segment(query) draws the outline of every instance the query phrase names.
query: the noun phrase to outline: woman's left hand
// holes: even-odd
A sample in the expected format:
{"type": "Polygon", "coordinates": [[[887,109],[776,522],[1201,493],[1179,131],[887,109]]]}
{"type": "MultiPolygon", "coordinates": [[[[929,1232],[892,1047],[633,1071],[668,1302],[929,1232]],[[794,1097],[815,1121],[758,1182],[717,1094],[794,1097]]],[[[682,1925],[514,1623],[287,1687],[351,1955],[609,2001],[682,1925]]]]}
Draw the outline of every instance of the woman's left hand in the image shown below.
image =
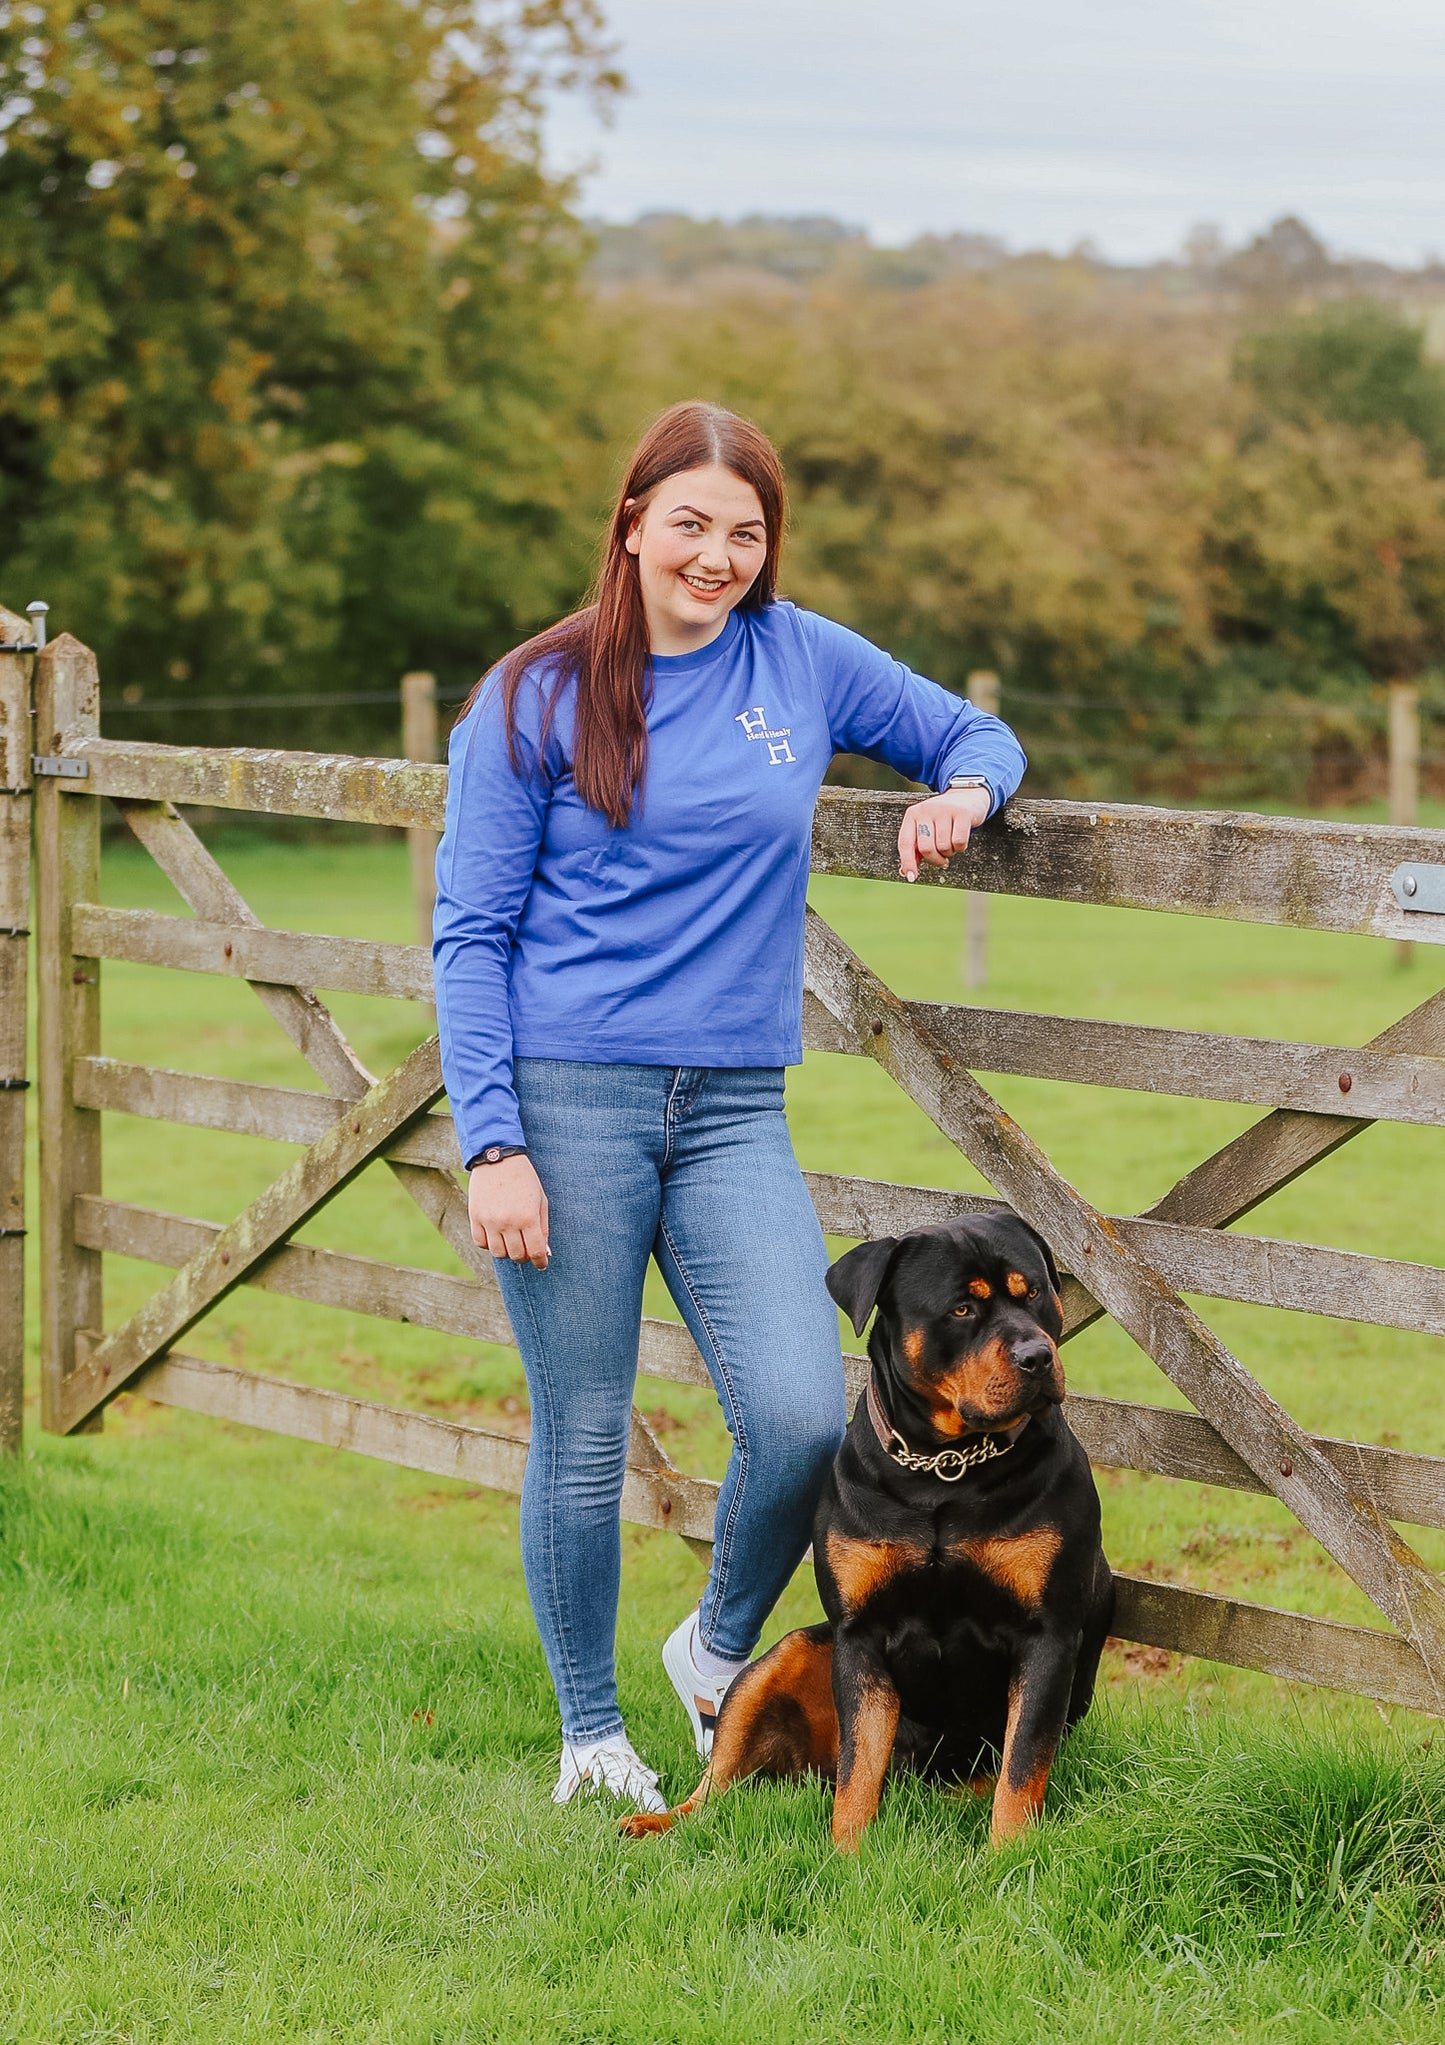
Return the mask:
{"type": "Polygon", "coordinates": [[[909,806],[904,815],[898,839],[900,877],[912,883],[917,877],[921,861],[946,869],[950,855],[966,850],[972,831],[988,818],[991,798],[985,788],[968,788],[950,792],[946,791],[909,806]]]}

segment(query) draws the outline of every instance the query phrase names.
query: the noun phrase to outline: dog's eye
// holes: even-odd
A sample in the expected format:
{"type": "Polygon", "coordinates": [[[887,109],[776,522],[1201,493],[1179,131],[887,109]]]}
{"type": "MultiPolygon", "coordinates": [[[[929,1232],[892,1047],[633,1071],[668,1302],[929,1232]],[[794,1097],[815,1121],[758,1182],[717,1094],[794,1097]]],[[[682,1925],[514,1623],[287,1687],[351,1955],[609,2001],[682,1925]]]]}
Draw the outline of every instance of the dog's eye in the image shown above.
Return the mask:
{"type": "Polygon", "coordinates": [[[955,1317],[964,1318],[972,1316],[975,1310],[972,1304],[967,1302],[955,1306],[952,1312],[955,1317]]]}
{"type": "Polygon", "coordinates": [[[1039,1296],[1039,1288],[1036,1286],[1029,1286],[1026,1297],[1033,1300],[1039,1296]]]}

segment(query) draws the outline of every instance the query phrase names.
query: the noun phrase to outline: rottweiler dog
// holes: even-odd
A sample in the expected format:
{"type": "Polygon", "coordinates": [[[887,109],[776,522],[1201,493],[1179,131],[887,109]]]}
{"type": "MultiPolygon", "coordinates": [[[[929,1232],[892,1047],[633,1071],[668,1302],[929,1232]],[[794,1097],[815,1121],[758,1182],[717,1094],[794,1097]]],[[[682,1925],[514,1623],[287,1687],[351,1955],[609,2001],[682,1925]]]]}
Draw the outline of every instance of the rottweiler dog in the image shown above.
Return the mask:
{"type": "Polygon", "coordinates": [[[730,1784],[749,1776],[792,1777],[813,1771],[837,1783],[831,1832],[839,1849],[852,1852],[876,1812],[889,1768],[992,1795],[992,1842],[1008,1841],[1038,1816],[1060,1738],[1087,1710],[1113,1610],[1113,1580],[1101,1546],[1099,1500],[1086,1456],[1063,1416],[1059,1279],[1048,1245],[1020,1218],[1005,1210],[858,1246],[829,1269],[827,1287],[860,1334],[877,1306],[868,1348],[872,1371],[821,1497],[814,1526],[813,1563],[827,1622],[792,1632],[733,1681],[722,1706],[709,1768],[691,1797],[661,1817],[638,1813],[623,1823],[630,1837],[664,1830],[730,1784]]]}

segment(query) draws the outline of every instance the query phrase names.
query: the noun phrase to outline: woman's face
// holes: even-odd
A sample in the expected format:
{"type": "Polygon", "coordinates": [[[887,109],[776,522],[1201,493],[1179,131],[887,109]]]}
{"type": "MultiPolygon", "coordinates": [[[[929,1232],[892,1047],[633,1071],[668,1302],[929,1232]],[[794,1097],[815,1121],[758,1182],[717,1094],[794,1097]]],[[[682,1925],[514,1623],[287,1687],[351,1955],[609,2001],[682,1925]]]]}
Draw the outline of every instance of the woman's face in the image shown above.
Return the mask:
{"type": "Polygon", "coordinates": [[[766,550],[766,530],[761,501],[753,487],[722,466],[713,464],[680,472],[665,479],[631,523],[624,544],[636,556],[652,652],[663,656],[699,650],[720,633],[730,611],[742,600],[762,569],[766,550]]]}

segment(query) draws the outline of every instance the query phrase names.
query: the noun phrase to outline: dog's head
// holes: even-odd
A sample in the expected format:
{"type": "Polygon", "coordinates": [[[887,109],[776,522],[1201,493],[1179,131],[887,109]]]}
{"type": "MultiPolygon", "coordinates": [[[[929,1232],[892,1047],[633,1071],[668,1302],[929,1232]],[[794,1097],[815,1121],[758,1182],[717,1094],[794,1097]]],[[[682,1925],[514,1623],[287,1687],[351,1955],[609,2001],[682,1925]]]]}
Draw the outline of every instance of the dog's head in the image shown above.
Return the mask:
{"type": "Polygon", "coordinates": [[[860,1335],[876,1305],[878,1318],[869,1347],[873,1360],[886,1370],[894,1388],[920,1407],[936,1433],[946,1438],[999,1429],[1064,1398],[1064,1379],[1057,1346],[1063,1328],[1058,1274],[1051,1252],[1041,1237],[1015,1214],[1005,1213],[966,1217],[908,1235],[862,1244],[839,1259],[827,1272],[827,1288],[860,1335]]]}

